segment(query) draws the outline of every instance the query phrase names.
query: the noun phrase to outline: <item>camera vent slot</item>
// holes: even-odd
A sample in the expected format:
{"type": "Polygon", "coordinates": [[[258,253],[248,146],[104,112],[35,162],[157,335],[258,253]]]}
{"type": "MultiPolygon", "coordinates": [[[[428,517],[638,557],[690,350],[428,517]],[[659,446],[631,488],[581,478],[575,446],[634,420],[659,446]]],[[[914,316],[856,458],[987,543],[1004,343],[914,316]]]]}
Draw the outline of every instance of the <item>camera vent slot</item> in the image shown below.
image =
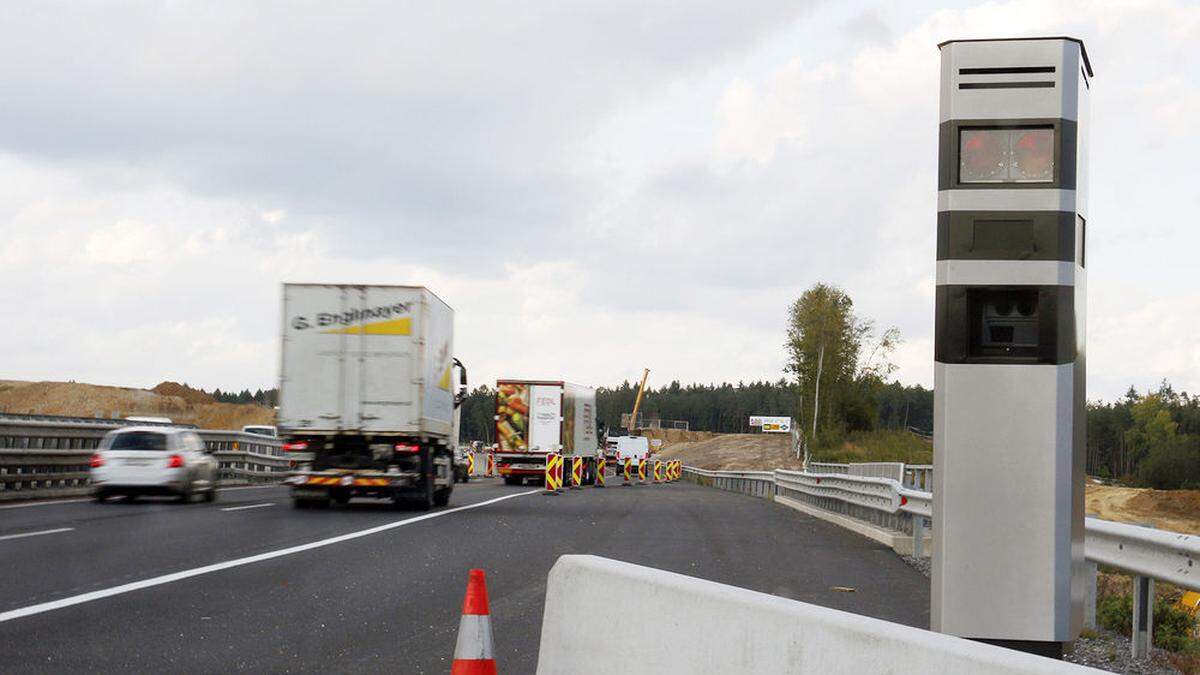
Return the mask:
{"type": "Polygon", "coordinates": [[[1039,88],[1055,88],[1055,82],[1051,81],[1013,81],[1011,82],[969,82],[959,83],[958,88],[962,90],[975,89],[1016,89],[1039,88]]]}
{"type": "Polygon", "coordinates": [[[1050,73],[1056,72],[1056,66],[1024,66],[1020,67],[977,67],[959,68],[959,75],[988,75],[1011,74],[1050,73]]]}

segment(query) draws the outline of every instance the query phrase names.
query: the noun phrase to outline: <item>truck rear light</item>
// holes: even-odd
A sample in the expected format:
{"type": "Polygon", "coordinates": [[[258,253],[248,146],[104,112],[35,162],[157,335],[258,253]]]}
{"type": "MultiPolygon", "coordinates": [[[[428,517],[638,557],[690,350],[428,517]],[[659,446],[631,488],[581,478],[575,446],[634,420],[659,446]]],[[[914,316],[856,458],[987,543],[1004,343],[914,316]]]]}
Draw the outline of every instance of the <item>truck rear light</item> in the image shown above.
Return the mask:
{"type": "Polygon", "coordinates": [[[308,443],[305,441],[296,441],[294,442],[287,442],[282,445],[282,450],[285,452],[302,452],[308,450],[308,443]]]}
{"type": "Polygon", "coordinates": [[[182,468],[184,465],[184,461],[181,455],[176,454],[170,456],[168,462],[168,468],[182,468]]]}
{"type": "Polygon", "coordinates": [[[90,459],[90,468],[97,468],[101,467],[106,463],[101,455],[97,453],[92,455],[90,459]]]}
{"type": "Polygon", "coordinates": [[[395,444],[394,447],[394,451],[398,453],[407,453],[409,454],[418,452],[420,448],[418,445],[400,444],[395,444]]]}

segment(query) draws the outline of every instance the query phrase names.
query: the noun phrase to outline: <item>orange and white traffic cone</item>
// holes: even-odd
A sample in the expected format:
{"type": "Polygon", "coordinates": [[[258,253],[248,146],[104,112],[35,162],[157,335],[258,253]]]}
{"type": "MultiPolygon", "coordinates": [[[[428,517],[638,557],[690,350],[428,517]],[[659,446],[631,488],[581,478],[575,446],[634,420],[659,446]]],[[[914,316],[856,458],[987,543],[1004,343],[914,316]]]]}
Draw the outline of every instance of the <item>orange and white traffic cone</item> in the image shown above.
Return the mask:
{"type": "Polygon", "coordinates": [[[471,569],[463,605],[462,613],[452,666],[451,675],[496,675],[497,669],[494,656],[493,641],[486,585],[485,574],[482,569],[471,569]]]}

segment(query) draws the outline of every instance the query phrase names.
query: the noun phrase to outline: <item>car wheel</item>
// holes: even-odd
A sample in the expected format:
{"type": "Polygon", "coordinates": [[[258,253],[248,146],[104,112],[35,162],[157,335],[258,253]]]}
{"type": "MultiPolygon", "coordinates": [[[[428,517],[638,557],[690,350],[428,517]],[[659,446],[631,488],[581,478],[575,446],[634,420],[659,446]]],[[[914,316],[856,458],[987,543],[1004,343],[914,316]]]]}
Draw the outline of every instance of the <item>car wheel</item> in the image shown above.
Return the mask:
{"type": "Polygon", "coordinates": [[[205,501],[208,503],[214,503],[217,499],[217,489],[215,485],[211,485],[205,494],[205,501]]]}
{"type": "Polygon", "coordinates": [[[194,495],[192,483],[188,483],[178,498],[179,503],[184,504],[192,503],[194,495]]]}
{"type": "Polygon", "coordinates": [[[103,503],[107,501],[109,496],[107,492],[102,490],[94,493],[94,500],[98,503],[103,503]]]}

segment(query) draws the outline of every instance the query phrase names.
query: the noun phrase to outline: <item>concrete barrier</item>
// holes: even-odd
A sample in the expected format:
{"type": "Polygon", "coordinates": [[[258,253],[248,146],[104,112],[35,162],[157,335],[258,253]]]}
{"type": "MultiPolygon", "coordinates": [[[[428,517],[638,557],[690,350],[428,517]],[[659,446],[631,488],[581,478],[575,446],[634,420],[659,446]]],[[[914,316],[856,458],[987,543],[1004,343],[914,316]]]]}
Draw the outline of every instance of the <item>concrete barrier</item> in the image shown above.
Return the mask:
{"type": "Polygon", "coordinates": [[[588,555],[566,555],[558,559],[549,576],[537,672],[541,675],[607,673],[668,675],[678,673],[904,674],[959,673],[993,675],[1102,672],[1075,665],[673,573],[588,555]],[[586,635],[588,644],[606,645],[601,659],[583,649],[578,636],[586,635]]]}

